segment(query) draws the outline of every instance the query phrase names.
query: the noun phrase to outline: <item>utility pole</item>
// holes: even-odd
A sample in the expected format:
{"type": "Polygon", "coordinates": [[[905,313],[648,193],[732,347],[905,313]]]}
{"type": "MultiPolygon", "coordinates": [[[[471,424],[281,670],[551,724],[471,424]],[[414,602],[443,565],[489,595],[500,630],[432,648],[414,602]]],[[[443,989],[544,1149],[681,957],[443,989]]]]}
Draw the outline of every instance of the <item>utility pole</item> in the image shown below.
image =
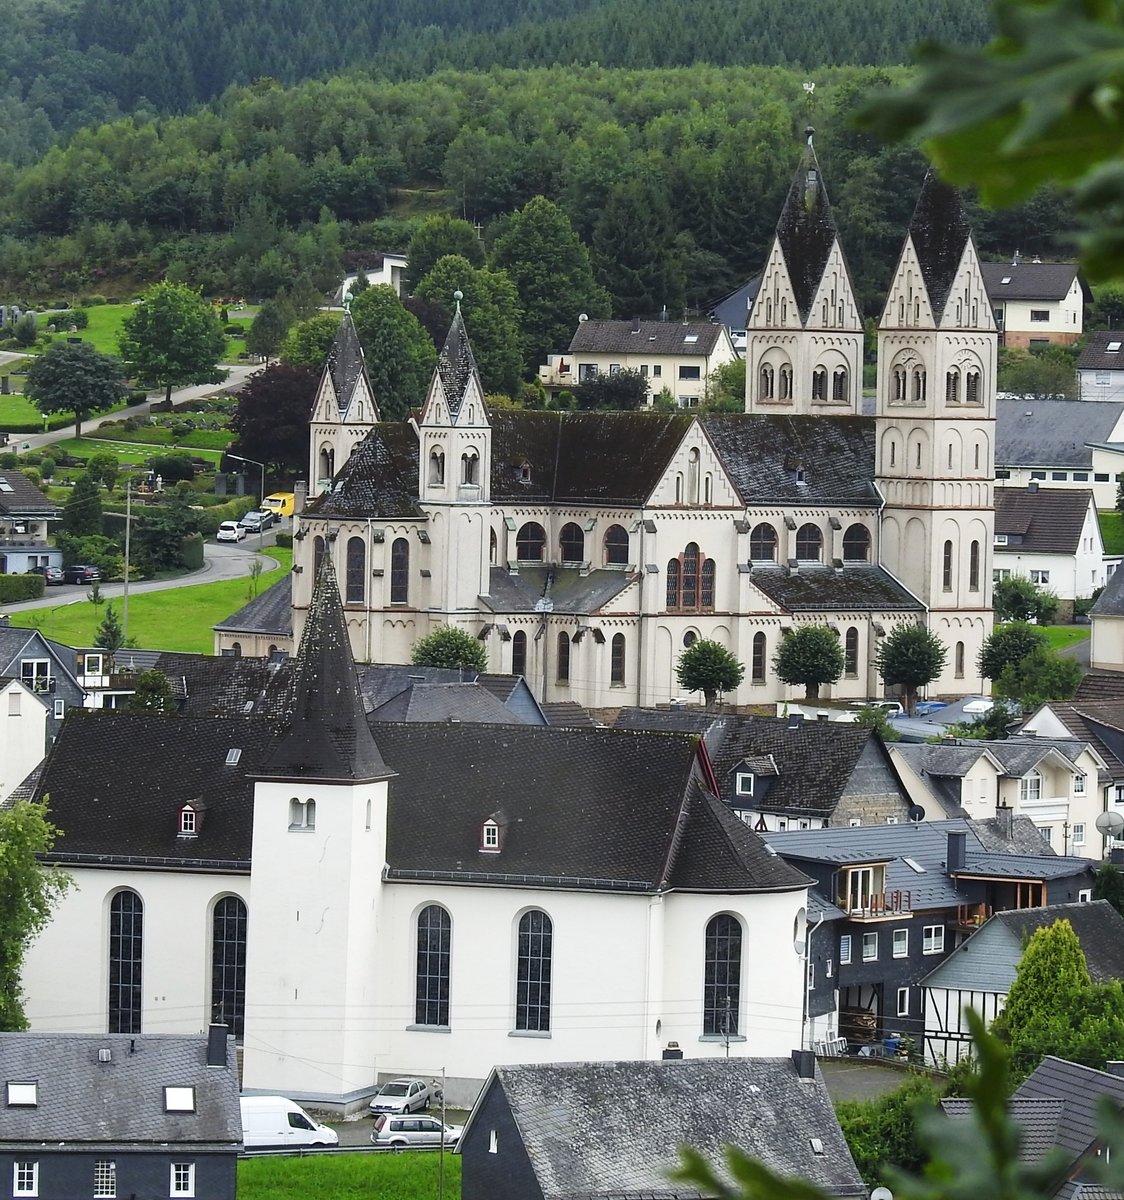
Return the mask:
{"type": "Polygon", "coordinates": [[[444,1165],[446,1134],[446,1106],[445,1093],[446,1069],[443,1065],[441,1072],[442,1087],[441,1092],[441,1123],[442,1129],[440,1137],[439,1152],[438,1195],[438,1200],[444,1200],[444,1165]]]}
{"type": "Polygon", "coordinates": [[[731,1002],[729,993],[725,993],[723,1019],[723,1036],[725,1051],[725,1056],[729,1058],[730,1042],[731,1010],[731,1002]]]}

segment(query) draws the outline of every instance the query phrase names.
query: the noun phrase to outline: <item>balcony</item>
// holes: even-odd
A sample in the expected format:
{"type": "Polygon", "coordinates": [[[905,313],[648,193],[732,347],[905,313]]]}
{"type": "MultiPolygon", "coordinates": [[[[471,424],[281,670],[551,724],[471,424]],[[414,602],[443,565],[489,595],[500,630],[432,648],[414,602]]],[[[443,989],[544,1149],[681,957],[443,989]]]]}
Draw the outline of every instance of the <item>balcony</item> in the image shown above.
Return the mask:
{"type": "Polygon", "coordinates": [[[957,909],[957,927],[962,930],[975,929],[987,921],[993,913],[992,906],[983,903],[959,905],[957,909]]]}
{"type": "Polygon", "coordinates": [[[854,920],[866,920],[875,921],[912,915],[912,899],[910,890],[897,889],[892,891],[874,892],[862,895],[857,898],[844,896],[838,902],[840,907],[854,920]]]}

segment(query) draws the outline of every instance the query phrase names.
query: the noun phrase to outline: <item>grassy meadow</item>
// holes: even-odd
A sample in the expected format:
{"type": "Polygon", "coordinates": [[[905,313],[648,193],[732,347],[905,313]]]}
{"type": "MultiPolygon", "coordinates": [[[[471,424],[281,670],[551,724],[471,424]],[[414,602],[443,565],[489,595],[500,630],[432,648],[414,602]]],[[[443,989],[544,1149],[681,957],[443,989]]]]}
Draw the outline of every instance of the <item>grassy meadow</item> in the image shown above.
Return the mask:
{"type": "MultiPolygon", "coordinates": [[[[438,1193],[439,1154],[434,1153],[410,1153],[390,1154],[359,1153],[342,1155],[319,1155],[300,1158],[277,1157],[246,1159],[238,1163],[237,1187],[239,1200],[306,1200],[311,1196],[329,1197],[334,1200],[436,1200],[438,1193]]],[[[444,1200],[459,1200],[461,1161],[457,1155],[445,1154],[444,1163],[444,1200]]]]}

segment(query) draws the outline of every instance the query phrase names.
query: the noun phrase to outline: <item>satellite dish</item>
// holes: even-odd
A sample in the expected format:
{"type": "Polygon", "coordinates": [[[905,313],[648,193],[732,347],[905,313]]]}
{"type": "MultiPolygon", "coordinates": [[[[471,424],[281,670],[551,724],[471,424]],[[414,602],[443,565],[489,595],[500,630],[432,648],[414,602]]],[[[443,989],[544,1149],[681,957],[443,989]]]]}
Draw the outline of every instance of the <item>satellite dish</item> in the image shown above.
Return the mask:
{"type": "Polygon", "coordinates": [[[1113,838],[1119,837],[1124,828],[1124,815],[1115,811],[1104,811],[1096,818],[1095,825],[1096,829],[1103,835],[1113,838]]]}
{"type": "Polygon", "coordinates": [[[924,808],[917,804],[910,806],[909,815],[909,820],[913,823],[918,823],[924,820],[926,814],[924,808]]]}

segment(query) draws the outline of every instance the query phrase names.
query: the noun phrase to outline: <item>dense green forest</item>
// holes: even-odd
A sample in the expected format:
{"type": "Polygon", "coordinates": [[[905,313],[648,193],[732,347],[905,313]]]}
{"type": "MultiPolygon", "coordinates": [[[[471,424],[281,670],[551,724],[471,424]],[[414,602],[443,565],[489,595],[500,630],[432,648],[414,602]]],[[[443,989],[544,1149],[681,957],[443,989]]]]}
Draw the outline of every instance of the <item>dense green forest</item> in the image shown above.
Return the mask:
{"type": "Polygon", "coordinates": [[[908,62],[911,48],[925,38],[975,45],[987,39],[987,10],[976,0],[776,0],[712,0],[702,8],[675,0],[358,0],[151,0],[0,0],[0,79],[4,79],[0,158],[24,164],[35,159],[63,134],[138,111],[158,115],[180,112],[217,97],[228,88],[268,77],[287,85],[359,67],[392,80],[419,78],[438,70],[590,64],[626,68],[712,65],[782,65],[806,70],[833,65],[894,65],[908,62]]]}

